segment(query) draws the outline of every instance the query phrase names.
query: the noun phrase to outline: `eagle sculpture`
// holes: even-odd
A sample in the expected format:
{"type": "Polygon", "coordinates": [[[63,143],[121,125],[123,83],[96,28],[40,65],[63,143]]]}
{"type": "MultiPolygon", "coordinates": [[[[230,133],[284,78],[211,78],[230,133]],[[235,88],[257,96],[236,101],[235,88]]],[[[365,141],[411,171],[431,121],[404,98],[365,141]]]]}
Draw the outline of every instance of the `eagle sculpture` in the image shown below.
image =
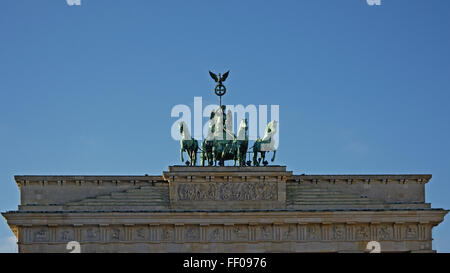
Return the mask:
{"type": "Polygon", "coordinates": [[[211,78],[215,80],[216,83],[217,81],[217,85],[222,85],[222,82],[224,82],[228,76],[228,75],[230,71],[225,72],[222,76],[219,72],[218,77],[217,75],[210,71],[209,70],[209,75],[210,73],[211,78]]]}

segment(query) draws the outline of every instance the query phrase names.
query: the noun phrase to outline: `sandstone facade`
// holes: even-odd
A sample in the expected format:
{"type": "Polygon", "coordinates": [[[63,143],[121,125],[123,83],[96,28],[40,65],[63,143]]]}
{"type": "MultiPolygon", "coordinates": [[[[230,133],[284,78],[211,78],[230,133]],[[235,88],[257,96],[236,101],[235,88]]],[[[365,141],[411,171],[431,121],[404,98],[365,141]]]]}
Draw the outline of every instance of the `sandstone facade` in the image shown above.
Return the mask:
{"type": "Polygon", "coordinates": [[[448,210],[430,208],[430,204],[425,202],[425,184],[431,179],[431,175],[295,175],[283,166],[251,167],[196,167],[172,166],[159,176],[15,176],[16,182],[21,190],[21,201],[18,210],[2,213],[18,238],[19,252],[68,252],[66,246],[69,241],[79,241],[82,252],[364,252],[369,241],[379,241],[382,252],[434,252],[432,246],[432,228],[442,222],[448,210]]]}

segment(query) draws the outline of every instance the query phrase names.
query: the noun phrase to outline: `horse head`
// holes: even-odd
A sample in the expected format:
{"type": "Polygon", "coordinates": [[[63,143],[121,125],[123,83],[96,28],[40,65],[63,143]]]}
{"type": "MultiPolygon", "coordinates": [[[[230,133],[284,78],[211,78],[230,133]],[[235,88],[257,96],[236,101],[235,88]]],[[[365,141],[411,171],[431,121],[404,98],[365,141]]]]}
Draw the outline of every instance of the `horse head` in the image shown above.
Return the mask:
{"type": "Polygon", "coordinates": [[[245,118],[241,120],[238,132],[238,136],[237,139],[240,140],[245,140],[247,135],[248,127],[248,123],[246,118],[245,118]]]}
{"type": "Polygon", "coordinates": [[[182,141],[183,140],[191,139],[190,135],[189,130],[186,123],[184,121],[180,121],[179,124],[179,130],[182,137],[182,141]]]}
{"type": "Polygon", "coordinates": [[[275,150],[274,144],[275,146],[275,140],[273,137],[277,131],[277,127],[278,123],[276,120],[274,120],[267,124],[264,136],[261,140],[261,150],[264,151],[270,151],[275,150]]]}
{"type": "Polygon", "coordinates": [[[267,139],[272,137],[277,131],[277,129],[278,121],[274,120],[270,122],[269,122],[267,126],[266,127],[265,135],[264,135],[263,139],[267,139]]]}

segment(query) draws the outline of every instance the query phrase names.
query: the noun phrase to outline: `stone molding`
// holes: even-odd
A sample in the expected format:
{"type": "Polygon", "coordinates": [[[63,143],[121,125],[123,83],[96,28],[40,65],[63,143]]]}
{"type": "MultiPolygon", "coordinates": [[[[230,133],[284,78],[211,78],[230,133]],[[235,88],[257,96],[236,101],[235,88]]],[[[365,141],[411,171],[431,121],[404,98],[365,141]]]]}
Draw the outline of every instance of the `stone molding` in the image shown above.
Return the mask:
{"type": "Polygon", "coordinates": [[[424,184],[428,183],[432,176],[433,175],[427,174],[407,174],[403,175],[294,175],[290,177],[289,181],[298,182],[308,184],[373,184],[406,184],[411,183],[424,184]]]}
{"type": "Polygon", "coordinates": [[[402,224],[412,222],[437,224],[441,222],[448,211],[441,209],[407,210],[385,210],[375,209],[373,210],[312,211],[244,211],[237,213],[232,211],[228,212],[195,212],[187,211],[141,212],[137,211],[131,212],[66,212],[62,213],[56,212],[7,212],[2,214],[8,217],[8,224],[12,226],[28,226],[85,225],[112,225],[120,223],[124,225],[153,224],[159,224],[163,223],[176,225],[180,224],[196,224],[200,225],[233,224],[284,223],[378,223],[388,222],[402,224]]]}
{"type": "Polygon", "coordinates": [[[297,223],[283,224],[277,223],[259,224],[250,224],[204,225],[185,224],[181,225],[168,224],[138,225],[100,225],[64,226],[30,226],[22,228],[19,243],[56,243],[67,242],[75,240],[81,243],[98,242],[108,243],[113,242],[145,242],[150,243],[171,242],[175,243],[192,242],[222,242],[275,241],[279,242],[288,241],[369,241],[373,240],[380,241],[402,241],[407,240],[426,241],[431,239],[431,224],[415,223],[400,224],[390,223],[369,223],[355,224],[340,223],[336,224],[319,223],[315,224],[297,223]],[[180,235],[176,236],[176,229],[179,228],[180,235]],[[231,235],[224,236],[231,228],[231,235]]]}
{"type": "Polygon", "coordinates": [[[159,182],[164,182],[163,177],[161,176],[15,176],[15,181],[19,188],[22,188],[24,186],[103,186],[107,185],[114,186],[129,186],[140,185],[153,184],[159,182]]]}
{"type": "MultiPolygon", "coordinates": [[[[447,212],[443,210],[427,210],[423,211],[379,211],[305,212],[248,212],[237,215],[233,213],[119,213],[72,213],[68,214],[54,213],[13,213],[8,216],[10,225],[18,231],[19,246],[23,252],[41,246],[41,251],[56,251],[55,247],[63,248],[64,244],[72,240],[79,241],[82,246],[94,246],[87,252],[97,250],[100,243],[105,251],[113,251],[117,245],[121,245],[123,252],[132,251],[138,244],[153,245],[152,250],[156,252],[172,244],[183,244],[187,251],[194,251],[201,245],[203,250],[217,251],[217,246],[225,244],[230,251],[244,252],[252,251],[252,248],[243,248],[242,244],[249,246],[253,244],[275,243],[279,245],[301,248],[325,251],[328,245],[331,251],[339,251],[362,252],[369,241],[375,240],[381,243],[384,251],[419,251],[432,252],[432,228],[439,223],[447,212]],[[317,249],[317,244],[327,243],[317,249]]],[[[265,250],[270,252],[272,247],[265,250]]]]}
{"type": "MultiPolygon", "coordinates": [[[[19,187],[31,185],[50,186],[58,185],[60,186],[71,185],[84,186],[109,184],[114,185],[127,185],[144,184],[162,182],[167,182],[171,179],[165,175],[139,176],[65,176],[58,175],[56,176],[44,176],[22,175],[18,175],[14,177],[16,182],[19,187]]],[[[292,171],[290,177],[285,177],[285,181],[301,182],[315,184],[321,183],[334,184],[338,183],[353,184],[357,183],[368,184],[375,183],[384,184],[395,183],[399,184],[414,183],[424,184],[429,182],[432,176],[428,174],[392,175],[292,175],[292,171]]],[[[219,174],[216,176],[209,176],[205,175],[204,179],[210,181],[214,177],[227,176],[223,174],[219,174]]],[[[233,179],[241,179],[246,182],[245,176],[237,175],[233,179]]],[[[185,167],[188,168],[206,168],[202,172],[206,172],[208,167],[185,167]]],[[[260,172],[256,170],[255,177],[261,177],[260,172]]],[[[237,168],[265,168],[263,167],[234,167],[237,168]]],[[[186,173],[185,176],[193,176],[186,173]]],[[[232,167],[223,167],[226,168],[234,168],[232,167]]],[[[232,171],[240,171],[237,169],[232,171]]]]}

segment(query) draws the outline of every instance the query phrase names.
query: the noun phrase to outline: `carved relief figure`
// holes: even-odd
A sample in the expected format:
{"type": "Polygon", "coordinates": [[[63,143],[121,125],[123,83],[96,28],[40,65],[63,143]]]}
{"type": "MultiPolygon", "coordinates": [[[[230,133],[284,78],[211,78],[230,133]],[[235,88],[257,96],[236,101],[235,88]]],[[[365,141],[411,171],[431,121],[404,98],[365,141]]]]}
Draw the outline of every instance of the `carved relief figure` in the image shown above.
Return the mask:
{"type": "Polygon", "coordinates": [[[114,240],[120,240],[120,238],[121,230],[116,228],[112,229],[111,230],[111,239],[114,240]]]}
{"type": "Polygon", "coordinates": [[[212,229],[210,233],[209,240],[212,241],[219,241],[221,238],[221,229],[217,227],[216,227],[212,229]]]}
{"type": "Polygon", "coordinates": [[[72,241],[74,239],[73,232],[74,231],[68,230],[62,230],[60,233],[59,239],[62,241],[72,241]]]}
{"type": "Polygon", "coordinates": [[[242,226],[234,226],[232,232],[233,236],[235,240],[247,240],[248,238],[248,229],[242,226]]]}
{"type": "Polygon", "coordinates": [[[161,239],[164,241],[173,240],[174,238],[174,231],[173,227],[169,226],[165,227],[163,227],[161,231],[161,239]]]}
{"type": "Polygon", "coordinates": [[[416,225],[410,224],[411,225],[407,225],[406,230],[406,238],[409,239],[416,239],[417,237],[418,230],[416,225]]]}
{"type": "Polygon", "coordinates": [[[185,229],[185,239],[189,241],[199,240],[200,235],[199,232],[199,227],[197,226],[190,226],[185,229]]]}
{"type": "Polygon", "coordinates": [[[319,232],[320,232],[319,228],[320,229],[317,225],[309,225],[307,229],[308,233],[308,239],[311,240],[318,240],[320,235],[319,232]]]}
{"type": "Polygon", "coordinates": [[[260,227],[260,235],[261,239],[272,239],[273,233],[273,231],[272,226],[268,225],[264,225],[260,227]]]}
{"type": "Polygon", "coordinates": [[[215,184],[210,184],[207,190],[207,200],[216,200],[216,193],[217,189],[215,184]]]}
{"type": "Polygon", "coordinates": [[[48,230],[42,229],[38,230],[34,233],[34,241],[39,242],[48,241],[48,230]]]}
{"type": "Polygon", "coordinates": [[[219,186],[219,196],[218,194],[219,200],[226,200],[230,199],[231,191],[230,189],[231,185],[230,183],[220,183],[219,186]]]}
{"type": "Polygon", "coordinates": [[[393,237],[392,236],[393,231],[391,226],[387,225],[381,225],[378,229],[378,239],[381,240],[389,240],[393,237]]]}
{"type": "Polygon", "coordinates": [[[99,232],[97,228],[88,228],[86,231],[86,235],[88,240],[98,240],[99,238],[99,232]]]}
{"type": "Polygon", "coordinates": [[[359,225],[356,229],[356,239],[359,240],[368,240],[369,238],[369,227],[366,225],[359,225]]]}
{"type": "Polygon", "coordinates": [[[145,239],[146,235],[146,229],[144,228],[138,228],[136,231],[136,236],[137,238],[143,240],[141,239],[145,239]]]}
{"type": "Polygon", "coordinates": [[[332,230],[333,234],[333,239],[338,240],[344,240],[345,238],[345,226],[343,225],[334,225],[332,230]]]}
{"type": "Polygon", "coordinates": [[[296,226],[294,225],[287,225],[283,233],[283,239],[288,240],[292,240],[296,238],[296,226]]]}

